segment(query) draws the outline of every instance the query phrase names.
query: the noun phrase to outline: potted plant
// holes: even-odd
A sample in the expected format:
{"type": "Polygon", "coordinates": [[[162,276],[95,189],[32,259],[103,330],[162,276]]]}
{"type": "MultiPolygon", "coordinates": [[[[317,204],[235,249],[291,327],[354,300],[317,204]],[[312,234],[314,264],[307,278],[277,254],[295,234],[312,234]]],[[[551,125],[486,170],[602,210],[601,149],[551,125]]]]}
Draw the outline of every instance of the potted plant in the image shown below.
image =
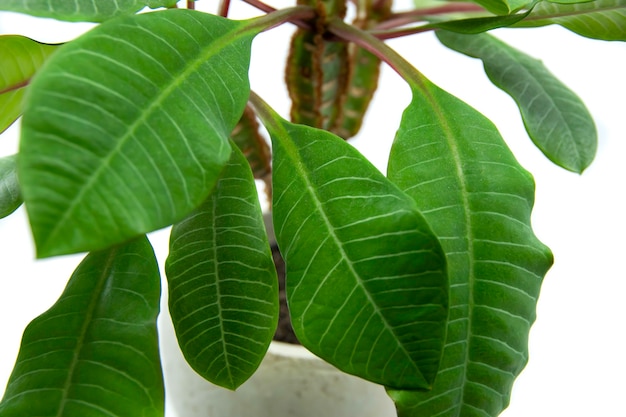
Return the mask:
{"type": "Polygon", "coordinates": [[[18,358],[0,406],[0,415],[162,415],[164,395],[156,325],[160,299],[160,273],[146,233],[174,224],[166,267],[170,311],[181,349],[192,368],[211,382],[235,390],[256,371],[274,334],[278,312],[277,280],[253,176],[267,176],[269,154],[255,127],[259,118],[272,140],[272,212],[277,241],[286,262],[287,297],[295,332],[303,346],[341,371],[385,386],[400,416],[472,415],[474,409],[495,417],[506,407],[512,383],[527,361],[527,340],[543,275],[552,263],[551,251],[536,238],[529,223],[534,196],[533,177],[519,165],[492,123],[471,107],[435,85],[381,40],[432,30],[444,46],[481,59],[492,82],[516,99],[530,137],[550,160],[570,171],[583,172],[597,150],[594,124],[583,103],[538,62],[486,33],[498,27],[533,27],[556,23],[593,39],[624,40],[625,5],[620,0],[571,3],[489,1],[419,5],[407,13],[393,13],[388,2],[358,2],[353,23],[345,23],[346,3],[322,2],[277,10],[261,2],[249,2],[266,14],[242,21],[227,18],[228,2],[215,14],[175,7],[175,1],[103,1],[49,2],[8,0],[0,8],[63,20],[103,22],[91,31],[61,46],[42,45],[22,37],[3,37],[4,47],[22,66],[3,61],[7,82],[0,90],[7,109],[3,129],[22,113],[19,156],[2,159],[2,205],[6,216],[24,199],[39,258],[88,251],[55,305],[26,328],[18,358]],[[386,177],[345,140],[357,132],[375,88],[381,60],[406,80],[412,95],[393,143],[386,177]],[[293,103],[289,122],[248,87],[248,66],[254,37],[287,21],[299,26],[291,42],[286,79],[293,103]],[[137,14],[145,6],[164,9],[137,14]]]}

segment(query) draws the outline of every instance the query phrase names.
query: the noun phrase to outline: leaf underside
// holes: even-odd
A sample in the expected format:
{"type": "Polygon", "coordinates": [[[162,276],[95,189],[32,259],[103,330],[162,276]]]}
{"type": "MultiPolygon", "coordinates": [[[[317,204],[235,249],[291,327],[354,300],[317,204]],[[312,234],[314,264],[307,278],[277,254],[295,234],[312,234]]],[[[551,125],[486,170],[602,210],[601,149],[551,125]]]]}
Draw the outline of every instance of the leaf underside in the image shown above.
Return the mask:
{"type": "Polygon", "coordinates": [[[277,241],[286,263],[286,289],[293,327],[300,342],[312,352],[344,371],[380,383],[410,389],[428,388],[435,376],[440,358],[447,312],[447,285],[445,263],[439,243],[415,208],[414,203],[394,186],[349,144],[328,132],[287,122],[274,114],[261,117],[273,138],[273,216],[277,241]]]}
{"type": "Polygon", "coordinates": [[[626,41],[626,0],[597,0],[572,4],[560,4],[544,1],[537,4],[533,9],[529,17],[516,24],[517,27],[535,27],[553,24],[558,24],[580,35],[594,39],[620,41],[626,41]]]}
{"type": "Polygon", "coordinates": [[[31,322],[25,330],[18,358],[0,405],[0,414],[4,417],[47,416],[80,417],[91,416],[131,416],[162,417],[164,410],[164,391],[158,346],[156,319],[159,311],[160,279],[157,263],[148,240],[144,236],[122,246],[89,254],[77,268],[60,298],[49,310],[31,322]]]}
{"type": "Polygon", "coordinates": [[[554,163],[573,172],[581,173],[592,163],[597,147],[597,133],[593,119],[581,99],[550,72],[542,62],[531,57],[488,34],[472,35],[462,35],[444,31],[438,31],[437,36],[444,45],[459,52],[482,60],[487,75],[494,84],[509,94],[516,102],[519,107],[527,132],[539,149],[554,163]]]}
{"type": "Polygon", "coordinates": [[[527,361],[527,341],[530,327],[535,318],[536,302],[543,277],[552,262],[551,252],[536,239],[530,226],[530,215],[534,198],[534,183],[532,178],[516,161],[492,123],[472,108],[424,80],[421,86],[413,85],[413,101],[405,112],[390,155],[388,174],[390,179],[414,199],[441,242],[447,257],[450,283],[450,312],[443,358],[433,389],[429,392],[389,391],[396,404],[400,417],[420,417],[497,416],[508,404],[512,383],[527,361]]]}
{"type": "Polygon", "coordinates": [[[22,101],[29,81],[50,55],[57,49],[57,45],[51,45],[43,44],[19,35],[5,35],[0,37],[0,133],[10,126],[22,113],[22,101]]]}
{"type": "Polygon", "coordinates": [[[178,0],[75,0],[71,1],[29,0],[3,0],[0,5],[0,10],[16,12],[27,14],[40,17],[52,18],[57,20],[72,21],[101,22],[118,16],[130,14],[137,12],[147,6],[152,8],[163,7],[169,7],[175,5],[178,0]]]}
{"type": "Polygon", "coordinates": [[[249,95],[248,70],[252,34],[239,31],[243,23],[191,10],[167,10],[116,19],[106,22],[62,48],[34,79],[23,119],[18,171],[39,257],[105,248],[133,237],[171,224],[181,219],[206,198],[230,155],[229,135],[239,119],[249,95]]]}
{"type": "Polygon", "coordinates": [[[187,361],[201,376],[214,383],[230,389],[235,389],[249,378],[259,365],[275,332],[278,315],[278,283],[253,177],[246,159],[237,148],[233,146],[233,153],[210,197],[184,220],[173,227],[170,244],[170,253],[166,264],[169,292],[169,308],[181,349],[187,361]]]}

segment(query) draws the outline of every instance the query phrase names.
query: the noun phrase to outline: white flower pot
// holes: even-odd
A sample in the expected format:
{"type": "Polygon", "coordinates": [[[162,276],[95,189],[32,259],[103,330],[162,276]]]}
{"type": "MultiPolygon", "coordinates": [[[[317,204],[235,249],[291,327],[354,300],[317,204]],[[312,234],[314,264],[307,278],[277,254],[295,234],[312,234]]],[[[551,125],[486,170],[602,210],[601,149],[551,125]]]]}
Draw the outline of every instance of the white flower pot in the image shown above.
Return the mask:
{"type": "Polygon", "coordinates": [[[396,417],[395,407],[383,387],[341,372],[312,354],[301,346],[277,342],[272,343],[266,357],[255,374],[234,392],[211,384],[195,373],[185,361],[176,342],[171,322],[167,319],[160,323],[162,353],[166,385],[168,408],[181,417],[372,417],[396,417]]]}

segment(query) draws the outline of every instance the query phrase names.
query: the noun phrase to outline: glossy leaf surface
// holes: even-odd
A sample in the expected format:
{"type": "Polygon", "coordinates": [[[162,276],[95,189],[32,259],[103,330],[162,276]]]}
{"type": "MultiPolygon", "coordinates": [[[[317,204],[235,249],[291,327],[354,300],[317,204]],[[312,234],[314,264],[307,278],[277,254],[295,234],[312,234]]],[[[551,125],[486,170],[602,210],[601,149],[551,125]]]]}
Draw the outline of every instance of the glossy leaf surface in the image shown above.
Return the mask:
{"type": "Polygon", "coordinates": [[[167,7],[175,5],[177,0],[74,0],[70,1],[64,0],[3,0],[0,3],[0,10],[29,14],[34,16],[51,18],[59,20],[72,21],[80,21],[101,22],[114,17],[134,13],[146,7],[156,8],[159,7],[167,7]]]}
{"type": "Polygon", "coordinates": [[[57,49],[56,45],[43,44],[22,36],[14,35],[5,35],[0,37],[0,133],[10,126],[22,113],[22,100],[30,79],[52,53],[57,49]]]}
{"type": "Polygon", "coordinates": [[[148,240],[143,237],[121,246],[89,254],[77,268],[60,298],[49,310],[31,322],[25,330],[18,358],[0,406],[0,415],[4,417],[47,416],[80,417],[93,416],[124,417],[131,416],[162,417],[164,410],[164,392],[158,346],[156,319],[159,311],[160,279],[157,263],[148,240]]]}
{"type": "Polygon", "coordinates": [[[524,19],[528,15],[528,11],[523,13],[519,13],[501,16],[494,16],[476,17],[435,22],[425,25],[425,27],[443,29],[458,33],[473,34],[485,32],[493,29],[510,26],[524,19]]]}
{"type": "Polygon", "coordinates": [[[528,357],[527,344],[530,327],[535,318],[535,308],[542,280],[552,261],[551,253],[535,236],[530,225],[530,215],[534,198],[534,183],[531,175],[518,164],[492,123],[472,108],[427,81],[412,84],[413,100],[405,112],[391,151],[388,177],[413,198],[440,240],[447,256],[450,285],[450,311],[444,355],[433,389],[429,392],[390,391],[401,417],[422,417],[497,416],[508,404],[512,383],[525,365],[528,357]]]}
{"type": "Polygon", "coordinates": [[[22,203],[22,199],[16,171],[16,159],[17,155],[12,155],[0,158],[0,218],[3,218],[7,216],[17,209],[22,203]]]}
{"type": "Polygon", "coordinates": [[[170,244],[170,254],[166,263],[169,291],[169,309],[183,354],[193,369],[209,381],[233,390],[247,380],[257,368],[265,354],[276,328],[278,313],[278,282],[254,182],[250,168],[243,154],[234,146],[231,159],[224,169],[215,189],[207,200],[185,220],[173,226],[170,244]]]}
{"type": "Polygon", "coordinates": [[[207,198],[230,154],[229,136],[241,115],[249,94],[248,71],[252,35],[241,28],[246,24],[191,10],[169,10],[116,19],[106,22],[66,46],[54,56],[34,80],[23,119],[18,170],[39,257],[102,248],[171,224],[181,219],[207,198]]]}
{"type": "Polygon", "coordinates": [[[440,245],[421,215],[417,212],[414,202],[392,184],[350,145],[335,135],[310,127],[288,123],[270,110],[256,110],[273,138],[273,220],[278,244],[286,263],[286,289],[293,327],[300,342],[314,353],[344,371],[379,383],[410,389],[429,388],[436,374],[441,354],[447,311],[447,278],[444,258],[440,245]]]}
{"type": "Polygon", "coordinates": [[[536,5],[528,17],[515,25],[521,27],[533,27],[558,24],[580,35],[594,39],[607,40],[626,41],[626,0],[596,0],[594,1],[571,4],[560,4],[543,1],[536,5]]]}
{"type": "Polygon", "coordinates": [[[588,110],[580,98],[552,74],[540,61],[531,57],[488,34],[472,35],[463,35],[439,30],[436,35],[443,44],[457,51],[482,60],[487,75],[494,84],[509,94],[517,102],[527,131],[533,141],[551,161],[564,168],[574,172],[580,173],[589,166],[595,155],[597,147],[597,134],[594,122],[588,110]]]}

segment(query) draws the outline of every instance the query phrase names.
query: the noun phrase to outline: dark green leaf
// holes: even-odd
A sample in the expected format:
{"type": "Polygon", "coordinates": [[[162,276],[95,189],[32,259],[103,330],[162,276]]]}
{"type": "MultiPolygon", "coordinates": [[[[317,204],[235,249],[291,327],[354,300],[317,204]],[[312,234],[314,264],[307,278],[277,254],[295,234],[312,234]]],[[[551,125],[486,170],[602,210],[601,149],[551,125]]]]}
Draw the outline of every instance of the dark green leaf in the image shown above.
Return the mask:
{"type": "Polygon", "coordinates": [[[457,51],[482,60],[487,75],[494,84],[509,94],[518,104],[527,132],[533,141],[552,162],[571,171],[580,173],[589,166],[595,155],[597,147],[597,134],[594,122],[588,110],[580,98],[553,75],[541,62],[512,47],[488,34],[472,35],[463,35],[439,30],[436,35],[443,44],[457,51]]]}
{"type": "Polygon", "coordinates": [[[255,104],[257,112],[273,139],[273,220],[278,244],[286,262],[286,288],[292,323],[299,341],[314,353],[344,371],[383,384],[410,389],[429,388],[438,370],[447,316],[447,278],[444,256],[438,241],[418,211],[413,201],[392,184],[349,144],[326,131],[289,123],[264,106],[255,104]]]}
{"type": "Polygon", "coordinates": [[[234,390],[252,375],[262,360],[275,332],[278,314],[278,283],[253,177],[245,158],[235,146],[230,161],[225,167],[214,191],[201,207],[172,229],[170,252],[166,265],[169,288],[169,308],[182,352],[193,369],[209,381],[234,390]]]}
{"type": "Polygon", "coordinates": [[[615,40],[626,41],[626,0],[598,0],[594,1],[572,4],[560,4],[543,1],[536,5],[528,17],[515,25],[521,27],[535,27],[553,24],[558,24],[582,36],[603,40],[615,40]]]}
{"type": "Polygon", "coordinates": [[[62,48],[34,79],[23,119],[18,171],[39,257],[103,248],[178,221],[205,200],[230,155],[229,136],[241,115],[249,94],[248,71],[252,33],[241,29],[246,24],[191,10],[170,10],[137,15],[108,21],[62,48]]]}
{"type": "Polygon", "coordinates": [[[17,209],[22,203],[21,193],[16,172],[16,160],[17,154],[0,158],[0,218],[3,218],[7,216],[17,209]]]}
{"type": "Polygon", "coordinates": [[[0,4],[0,10],[23,13],[35,16],[52,18],[57,20],[101,22],[121,15],[132,14],[146,7],[156,8],[174,6],[178,0],[62,0],[3,0],[0,4]]]}
{"type": "Polygon", "coordinates": [[[413,100],[405,112],[391,151],[388,177],[413,198],[440,240],[447,256],[450,285],[450,311],[444,355],[433,389],[429,392],[390,391],[401,417],[420,417],[497,416],[508,404],[512,383],[527,361],[527,342],[542,279],[552,262],[551,251],[537,240],[530,226],[530,215],[534,198],[534,183],[531,175],[518,164],[492,123],[472,108],[423,79],[421,84],[413,83],[413,100]]]}
{"type": "Polygon", "coordinates": [[[42,44],[25,37],[16,35],[5,35],[0,37],[0,133],[10,126],[22,113],[22,100],[30,79],[56,49],[56,45],[42,44]]]}
{"type": "Polygon", "coordinates": [[[17,361],[0,406],[0,416],[7,417],[44,416],[83,417],[128,416],[162,417],[164,412],[164,392],[158,346],[156,319],[159,311],[160,279],[157,263],[148,240],[143,237],[121,246],[89,254],[75,271],[60,299],[46,312],[31,322],[25,331],[17,361]]]}

